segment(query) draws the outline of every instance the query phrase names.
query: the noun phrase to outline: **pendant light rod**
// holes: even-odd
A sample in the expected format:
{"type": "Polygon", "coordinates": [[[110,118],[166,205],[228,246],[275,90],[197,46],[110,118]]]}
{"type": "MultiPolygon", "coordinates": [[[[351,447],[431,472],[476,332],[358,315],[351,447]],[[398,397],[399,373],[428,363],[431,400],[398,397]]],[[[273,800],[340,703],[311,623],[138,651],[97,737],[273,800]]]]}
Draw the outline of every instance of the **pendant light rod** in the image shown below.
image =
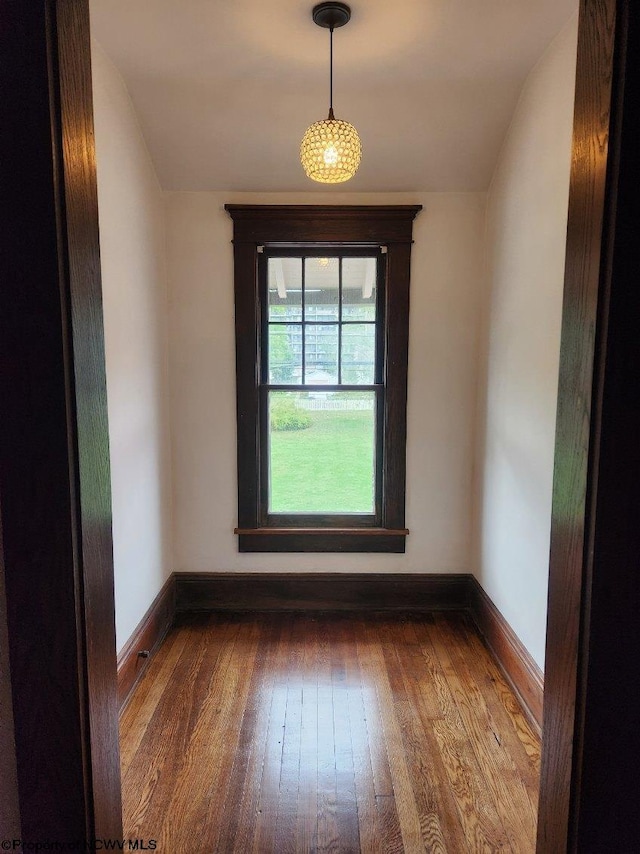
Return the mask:
{"type": "Polygon", "coordinates": [[[332,25],[330,28],[330,94],[329,119],[334,118],[333,107],[333,34],[334,28],[332,25]]]}
{"type": "Polygon", "coordinates": [[[333,106],[333,35],[334,29],[343,26],[350,21],[351,13],[350,7],[344,3],[338,2],[324,2],[317,5],[313,8],[312,15],[314,22],[319,26],[330,29],[330,94],[329,119],[334,119],[333,106]]]}

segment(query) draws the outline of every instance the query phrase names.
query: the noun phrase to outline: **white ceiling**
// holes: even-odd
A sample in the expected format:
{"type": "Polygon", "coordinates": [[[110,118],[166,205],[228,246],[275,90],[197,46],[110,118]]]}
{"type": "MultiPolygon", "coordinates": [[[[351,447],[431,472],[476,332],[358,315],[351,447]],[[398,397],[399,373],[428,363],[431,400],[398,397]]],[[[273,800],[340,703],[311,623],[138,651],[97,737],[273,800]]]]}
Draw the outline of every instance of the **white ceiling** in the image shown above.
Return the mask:
{"type": "MultiPolygon", "coordinates": [[[[122,74],[136,108],[162,187],[176,190],[292,191],[328,189],[305,178],[298,157],[300,139],[309,123],[326,117],[328,105],[328,32],[312,23],[310,0],[91,0],[93,34],[122,74]]],[[[506,130],[525,77],[578,6],[574,0],[352,0],[352,21],[334,35],[334,105],[336,116],[350,120],[360,132],[364,155],[356,178],[336,188],[358,191],[486,190],[506,130]]]]}

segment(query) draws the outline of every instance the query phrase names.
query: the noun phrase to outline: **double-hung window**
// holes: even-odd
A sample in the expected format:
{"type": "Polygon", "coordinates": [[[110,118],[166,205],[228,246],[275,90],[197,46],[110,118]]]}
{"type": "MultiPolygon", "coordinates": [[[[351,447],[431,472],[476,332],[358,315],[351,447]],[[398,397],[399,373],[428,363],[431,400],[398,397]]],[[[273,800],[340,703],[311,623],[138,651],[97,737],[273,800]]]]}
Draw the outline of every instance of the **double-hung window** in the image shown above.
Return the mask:
{"type": "Polygon", "coordinates": [[[287,250],[265,247],[257,262],[262,326],[260,370],[261,525],[282,527],[317,526],[322,519],[343,527],[380,527],[382,522],[382,480],[384,389],[383,376],[384,318],[384,258],[380,248],[299,248],[287,250]]]}
{"type": "Polygon", "coordinates": [[[409,269],[411,226],[418,207],[231,206],[226,206],[234,220],[238,446],[238,533],[240,551],[404,551],[405,536],[404,515],[409,269]]]}

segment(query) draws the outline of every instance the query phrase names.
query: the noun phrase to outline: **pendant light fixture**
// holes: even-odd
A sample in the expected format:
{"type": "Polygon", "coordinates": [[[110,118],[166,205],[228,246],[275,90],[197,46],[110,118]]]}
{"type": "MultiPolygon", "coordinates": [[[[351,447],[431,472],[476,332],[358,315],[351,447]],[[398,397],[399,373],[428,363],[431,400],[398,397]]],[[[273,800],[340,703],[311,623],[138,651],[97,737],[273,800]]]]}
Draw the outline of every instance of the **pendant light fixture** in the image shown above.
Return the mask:
{"type": "Polygon", "coordinates": [[[306,175],[314,181],[332,184],[347,181],[355,175],[361,159],[361,142],[355,127],[346,121],[335,119],[333,109],[333,30],[343,26],[350,20],[351,10],[346,4],[338,2],[323,2],[314,7],[312,13],[314,23],[330,30],[330,102],[328,118],[314,123],[307,129],[301,142],[300,157],[306,175]]]}

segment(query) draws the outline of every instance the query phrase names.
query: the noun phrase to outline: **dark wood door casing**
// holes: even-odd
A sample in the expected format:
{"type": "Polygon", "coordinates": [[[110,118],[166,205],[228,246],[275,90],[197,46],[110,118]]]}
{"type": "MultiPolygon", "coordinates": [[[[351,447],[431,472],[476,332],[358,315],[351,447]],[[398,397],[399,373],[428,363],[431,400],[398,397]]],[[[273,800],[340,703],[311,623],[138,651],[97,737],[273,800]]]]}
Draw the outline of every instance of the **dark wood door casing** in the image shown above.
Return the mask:
{"type": "Polygon", "coordinates": [[[637,272],[640,267],[640,168],[636,149],[640,130],[640,8],[627,0],[581,0],[573,148],[569,208],[554,482],[538,850],[541,854],[623,852],[640,850],[640,827],[637,820],[640,784],[636,758],[640,755],[639,671],[637,657],[640,646],[640,575],[637,568],[640,551],[640,384],[640,292],[637,272]]]}
{"type": "Polygon", "coordinates": [[[90,59],[89,9],[86,0],[59,0],[55,2],[3,3],[0,81],[3,109],[0,143],[3,202],[10,213],[2,229],[0,308],[2,361],[1,394],[3,405],[0,477],[10,677],[13,703],[21,832],[24,839],[61,841],[122,837],[121,819],[109,463],[90,59]]]}
{"type": "Polygon", "coordinates": [[[580,673],[579,714],[574,738],[582,759],[582,770],[573,802],[575,850],[589,854],[605,850],[640,851],[640,827],[638,822],[640,735],[640,668],[638,662],[640,643],[640,294],[637,277],[640,266],[640,165],[637,150],[640,129],[640,10],[636,2],[619,4],[615,48],[616,54],[606,201],[603,259],[599,308],[592,437],[587,574],[585,580],[585,610],[589,635],[582,637],[582,667],[580,673]]]}

